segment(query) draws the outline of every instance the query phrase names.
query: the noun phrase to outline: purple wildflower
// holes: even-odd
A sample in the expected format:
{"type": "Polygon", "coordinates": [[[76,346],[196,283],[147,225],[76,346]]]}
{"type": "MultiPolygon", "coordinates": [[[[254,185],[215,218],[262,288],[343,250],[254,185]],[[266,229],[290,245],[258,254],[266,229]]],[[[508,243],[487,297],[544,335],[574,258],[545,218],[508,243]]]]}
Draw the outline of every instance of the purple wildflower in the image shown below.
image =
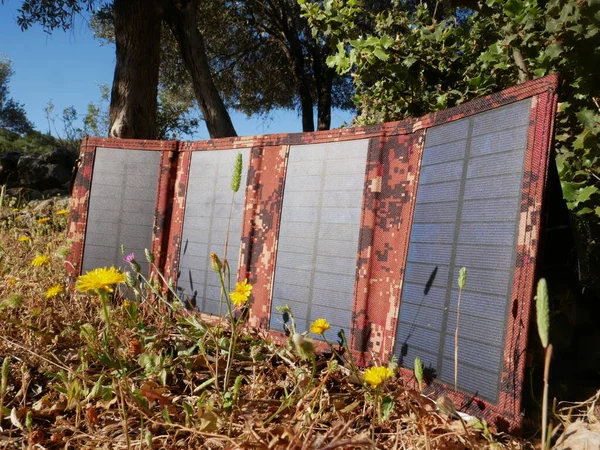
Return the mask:
{"type": "Polygon", "coordinates": [[[132,263],[135,259],[135,255],[134,253],[130,253],[130,254],[124,257],[123,260],[124,262],[128,263],[132,263]]]}

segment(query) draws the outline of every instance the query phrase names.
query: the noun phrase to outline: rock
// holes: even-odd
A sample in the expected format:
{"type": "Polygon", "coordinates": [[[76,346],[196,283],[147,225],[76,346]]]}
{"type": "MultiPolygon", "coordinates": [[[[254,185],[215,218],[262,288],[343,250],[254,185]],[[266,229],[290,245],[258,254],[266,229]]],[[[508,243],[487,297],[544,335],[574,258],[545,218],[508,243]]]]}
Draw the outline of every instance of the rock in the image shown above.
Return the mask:
{"type": "Polygon", "coordinates": [[[44,189],[50,189],[59,187],[69,183],[71,179],[71,170],[65,166],[60,165],[56,164],[51,164],[47,165],[48,171],[46,175],[45,183],[49,186],[44,189]]]}
{"type": "Polygon", "coordinates": [[[75,163],[77,158],[76,154],[70,151],[65,149],[60,148],[47,153],[40,156],[39,159],[40,162],[46,164],[52,164],[59,165],[66,168],[73,167],[75,163]]]}
{"type": "Polygon", "coordinates": [[[61,192],[69,189],[73,168],[76,163],[77,155],[65,149],[58,149],[42,155],[34,154],[26,154],[12,151],[0,155],[0,184],[6,184],[9,188],[18,187],[43,191],[59,189],[61,192]]]}
{"type": "Polygon", "coordinates": [[[8,171],[12,171],[16,170],[19,159],[23,156],[23,153],[16,151],[8,151],[10,152],[0,153],[0,165],[4,170],[8,171]]]}
{"type": "Polygon", "coordinates": [[[20,158],[23,154],[20,152],[14,151],[10,151],[5,153],[0,154],[0,184],[14,184],[18,181],[17,169],[17,165],[20,158]]]}
{"type": "Polygon", "coordinates": [[[18,175],[18,182],[20,186],[27,188],[33,188],[37,189],[46,175],[48,170],[46,166],[42,164],[40,164],[36,155],[23,155],[19,160],[17,167],[18,175]]]}
{"type": "Polygon", "coordinates": [[[600,449],[600,424],[588,424],[580,421],[576,421],[568,426],[558,440],[553,450],[585,450],[600,449]]]}

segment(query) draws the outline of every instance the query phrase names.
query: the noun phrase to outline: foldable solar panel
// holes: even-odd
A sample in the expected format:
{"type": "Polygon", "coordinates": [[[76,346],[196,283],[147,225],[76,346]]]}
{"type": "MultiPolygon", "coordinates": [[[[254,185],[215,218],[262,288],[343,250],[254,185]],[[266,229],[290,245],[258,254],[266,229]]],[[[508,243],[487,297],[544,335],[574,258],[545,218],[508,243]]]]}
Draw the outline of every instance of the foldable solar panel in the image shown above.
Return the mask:
{"type": "Polygon", "coordinates": [[[331,339],[343,329],[356,360],[363,365],[397,356],[408,381],[412,380],[412,366],[417,356],[424,362],[431,379],[425,392],[449,395],[460,408],[509,428],[520,424],[522,384],[544,189],[556,102],[556,77],[551,76],[421,118],[376,126],[311,133],[222,139],[189,143],[88,139],[83,142],[79,175],[74,188],[70,233],[73,244],[68,271],[72,277],[95,266],[121,265],[120,244],[137,254],[147,247],[154,253],[156,266],[175,282],[180,299],[206,314],[220,315],[221,293],[209,261],[212,251],[223,258],[226,250],[234,281],[247,279],[253,286],[249,323],[282,336],[284,319],[276,306],[290,305],[300,330],[308,329],[313,320],[324,317],[332,324],[331,339]],[[245,188],[232,197],[229,185],[234,160],[239,151],[243,155],[245,188]],[[457,322],[458,274],[462,266],[467,268],[467,283],[461,295],[460,318],[457,322]],[[454,391],[454,336],[458,326],[458,381],[454,391]]]}

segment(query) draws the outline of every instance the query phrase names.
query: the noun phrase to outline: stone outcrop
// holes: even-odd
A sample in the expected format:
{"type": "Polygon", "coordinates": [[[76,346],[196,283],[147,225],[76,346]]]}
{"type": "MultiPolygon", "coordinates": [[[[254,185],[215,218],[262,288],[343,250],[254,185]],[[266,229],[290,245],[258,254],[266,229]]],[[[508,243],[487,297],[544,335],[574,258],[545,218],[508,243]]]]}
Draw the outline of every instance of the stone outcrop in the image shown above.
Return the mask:
{"type": "Polygon", "coordinates": [[[66,193],[69,191],[73,172],[77,158],[76,154],[65,149],[57,149],[48,153],[42,154],[26,154],[15,151],[11,151],[0,154],[0,185],[6,184],[8,189],[30,192],[36,197],[37,193],[49,191],[66,193]]]}

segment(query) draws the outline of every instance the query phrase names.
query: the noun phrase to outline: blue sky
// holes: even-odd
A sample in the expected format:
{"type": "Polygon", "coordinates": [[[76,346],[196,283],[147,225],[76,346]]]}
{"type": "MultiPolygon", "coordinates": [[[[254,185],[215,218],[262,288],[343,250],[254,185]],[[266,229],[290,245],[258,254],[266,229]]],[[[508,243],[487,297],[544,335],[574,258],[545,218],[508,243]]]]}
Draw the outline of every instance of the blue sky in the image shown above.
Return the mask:
{"type": "MultiPolygon", "coordinates": [[[[44,111],[50,99],[54,102],[56,112],[62,111],[65,107],[74,106],[79,113],[84,113],[89,102],[101,100],[98,84],[112,85],[115,58],[113,45],[102,46],[94,38],[83,17],[77,20],[75,28],[67,32],[57,30],[50,34],[45,33],[38,25],[22,32],[16,22],[17,10],[22,2],[18,0],[5,0],[4,4],[0,3],[0,54],[7,56],[11,60],[14,74],[9,83],[10,97],[24,105],[29,119],[33,122],[39,131],[48,132],[48,126],[44,111]]],[[[244,114],[232,112],[232,119],[239,135],[247,135],[301,131],[301,120],[296,111],[279,111],[266,119],[258,117],[247,118],[244,114]]],[[[338,127],[351,120],[351,115],[341,111],[332,111],[332,127],[338,127]]],[[[210,137],[203,126],[193,138],[198,140],[210,137]]]]}

